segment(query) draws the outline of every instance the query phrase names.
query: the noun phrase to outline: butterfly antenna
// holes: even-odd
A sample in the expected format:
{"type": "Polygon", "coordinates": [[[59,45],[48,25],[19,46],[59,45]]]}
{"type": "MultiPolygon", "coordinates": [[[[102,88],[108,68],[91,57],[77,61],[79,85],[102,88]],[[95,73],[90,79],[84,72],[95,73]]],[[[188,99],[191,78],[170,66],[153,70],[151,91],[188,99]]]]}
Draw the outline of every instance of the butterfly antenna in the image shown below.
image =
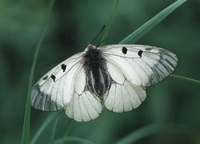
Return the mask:
{"type": "Polygon", "coordinates": [[[97,35],[95,37],[91,42],[92,45],[94,41],[100,34],[104,29],[105,27],[105,25],[104,25],[97,35]]]}
{"type": "Polygon", "coordinates": [[[103,40],[96,46],[99,47],[101,43],[105,42],[108,38],[107,38],[103,40]]]}

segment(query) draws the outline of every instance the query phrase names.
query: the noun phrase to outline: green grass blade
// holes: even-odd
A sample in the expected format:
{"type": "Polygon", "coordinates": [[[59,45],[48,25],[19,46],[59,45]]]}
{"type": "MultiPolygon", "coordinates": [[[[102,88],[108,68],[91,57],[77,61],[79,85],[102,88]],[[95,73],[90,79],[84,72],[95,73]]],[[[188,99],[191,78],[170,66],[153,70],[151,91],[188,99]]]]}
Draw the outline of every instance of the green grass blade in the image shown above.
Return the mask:
{"type": "Polygon", "coordinates": [[[47,15],[44,23],[42,29],[40,39],[38,44],[36,50],[34,57],[32,66],[30,76],[28,88],[28,90],[26,102],[25,112],[23,128],[22,135],[22,144],[28,144],[30,139],[30,123],[31,107],[30,100],[32,88],[33,83],[34,73],[38,57],[40,48],[45,32],[47,23],[50,16],[50,13],[53,7],[54,1],[56,0],[51,0],[50,2],[50,6],[47,12],[47,15]]]}
{"type": "Polygon", "coordinates": [[[63,137],[60,142],[60,144],[64,144],[66,139],[69,137],[67,137],[70,129],[72,125],[73,121],[72,119],[68,119],[70,120],[68,126],[67,126],[65,131],[63,135],[63,137]]]}
{"type": "Polygon", "coordinates": [[[181,79],[187,80],[191,82],[193,82],[199,84],[200,84],[200,81],[193,79],[181,76],[176,75],[172,75],[172,73],[170,76],[181,79]]]}
{"type": "Polygon", "coordinates": [[[37,140],[47,126],[59,115],[64,111],[58,111],[60,112],[55,112],[50,114],[43,123],[33,138],[30,144],[35,144],[37,140]]]}
{"type": "Polygon", "coordinates": [[[109,21],[108,26],[107,25],[103,36],[101,41],[104,41],[99,45],[101,46],[105,45],[105,40],[107,39],[109,31],[111,27],[112,21],[113,23],[114,16],[116,12],[116,9],[118,5],[118,0],[116,0],[116,2],[114,6],[113,11],[111,15],[111,17],[109,21]]]}
{"type": "Polygon", "coordinates": [[[58,123],[60,117],[59,116],[55,118],[57,119],[54,120],[54,122],[51,133],[50,140],[50,144],[52,144],[54,140],[55,136],[56,130],[58,123]]]}
{"type": "Polygon", "coordinates": [[[134,43],[149,31],[165,18],[176,9],[182,4],[187,1],[185,0],[179,0],[175,2],[163,10],[155,16],[140,27],[135,31],[129,35],[124,39],[119,43],[121,44],[134,43]]]}
{"type": "Polygon", "coordinates": [[[145,138],[145,137],[160,133],[166,133],[181,134],[185,135],[194,136],[194,139],[196,139],[195,136],[195,131],[188,126],[175,124],[151,124],[153,125],[149,125],[133,132],[121,140],[115,143],[116,144],[128,144],[135,143],[140,140],[145,138]]]}
{"type": "MultiPolygon", "coordinates": [[[[74,143],[87,144],[96,144],[92,142],[81,138],[75,137],[68,137],[64,139],[65,144],[66,143],[71,142],[69,143],[74,143]]],[[[58,139],[54,141],[54,144],[60,144],[60,141],[62,141],[62,139],[58,139]]]]}

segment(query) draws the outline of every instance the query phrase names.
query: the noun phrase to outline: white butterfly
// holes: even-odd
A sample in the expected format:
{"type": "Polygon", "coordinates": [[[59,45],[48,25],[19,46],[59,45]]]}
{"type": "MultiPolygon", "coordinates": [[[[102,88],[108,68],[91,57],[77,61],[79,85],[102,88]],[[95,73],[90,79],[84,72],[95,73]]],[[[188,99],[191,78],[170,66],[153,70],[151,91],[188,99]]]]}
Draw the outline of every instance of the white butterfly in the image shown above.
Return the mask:
{"type": "Polygon", "coordinates": [[[104,105],[109,110],[117,113],[130,111],[138,107],[146,97],[145,87],[155,84],[167,77],[175,69],[178,60],[175,54],[165,49],[144,45],[126,45],[122,44],[116,45],[109,45],[97,48],[93,45],[89,44],[85,51],[72,56],[55,67],[40,79],[34,86],[32,90],[31,105],[37,109],[48,111],[56,111],[61,109],[65,109],[66,115],[71,118],[79,122],[84,121],[84,122],[92,120],[96,118],[101,114],[104,105]]]}

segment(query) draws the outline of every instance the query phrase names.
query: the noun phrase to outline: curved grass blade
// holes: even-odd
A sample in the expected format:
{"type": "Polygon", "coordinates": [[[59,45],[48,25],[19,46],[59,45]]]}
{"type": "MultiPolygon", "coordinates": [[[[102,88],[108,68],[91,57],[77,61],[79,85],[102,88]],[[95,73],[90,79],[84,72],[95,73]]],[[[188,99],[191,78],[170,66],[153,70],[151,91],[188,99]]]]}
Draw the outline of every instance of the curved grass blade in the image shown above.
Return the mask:
{"type": "Polygon", "coordinates": [[[70,120],[68,125],[63,135],[63,139],[62,137],[60,144],[64,144],[67,138],[68,140],[68,137],[67,136],[72,125],[73,121],[72,119],[68,119],[70,120]]]}
{"type": "Polygon", "coordinates": [[[181,76],[171,74],[170,76],[181,79],[187,80],[191,82],[198,83],[196,84],[200,84],[200,81],[193,79],[181,76]]]}
{"type": "Polygon", "coordinates": [[[49,7],[47,11],[46,18],[42,28],[40,39],[38,44],[36,50],[34,57],[33,62],[31,69],[31,71],[29,81],[27,97],[26,102],[25,112],[23,128],[22,135],[22,144],[28,144],[30,139],[30,123],[31,107],[30,100],[32,88],[34,75],[36,65],[38,57],[41,44],[45,33],[48,20],[50,16],[50,13],[52,10],[54,3],[55,0],[51,0],[50,3],[49,7]]]}
{"type": "Polygon", "coordinates": [[[103,36],[101,41],[103,42],[99,45],[101,46],[105,45],[105,40],[107,39],[110,28],[113,21],[117,6],[118,6],[118,0],[116,0],[116,2],[114,6],[113,11],[111,15],[111,17],[109,21],[108,26],[107,25],[103,36]]]}
{"type": "Polygon", "coordinates": [[[35,135],[30,144],[35,144],[37,140],[47,126],[59,115],[64,111],[58,111],[60,112],[55,112],[50,114],[43,123],[35,135]]]}
{"type": "MultiPolygon", "coordinates": [[[[69,142],[73,143],[71,142],[75,143],[86,144],[97,144],[90,141],[80,138],[76,137],[65,137],[64,142],[67,142],[65,143],[69,142]]],[[[54,144],[60,144],[60,141],[64,140],[62,138],[61,139],[57,139],[55,142],[54,140],[54,144]]]]}
{"type": "Polygon", "coordinates": [[[149,125],[133,132],[121,140],[115,143],[116,144],[128,144],[135,143],[140,140],[148,136],[160,133],[166,133],[181,134],[190,136],[193,140],[197,141],[198,139],[196,134],[195,136],[197,130],[194,130],[190,127],[185,125],[169,124],[151,124],[153,125],[149,125]]]}
{"type": "Polygon", "coordinates": [[[58,123],[60,117],[58,117],[60,116],[56,117],[54,122],[52,128],[50,139],[50,141],[48,142],[53,143],[55,136],[56,130],[58,123]]]}
{"type": "Polygon", "coordinates": [[[129,35],[124,39],[119,43],[121,44],[134,43],[149,31],[165,18],[176,9],[182,4],[187,1],[185,0],[179,0],[175,2],[163,10],[155,16],[140,27],[129,35]]]}

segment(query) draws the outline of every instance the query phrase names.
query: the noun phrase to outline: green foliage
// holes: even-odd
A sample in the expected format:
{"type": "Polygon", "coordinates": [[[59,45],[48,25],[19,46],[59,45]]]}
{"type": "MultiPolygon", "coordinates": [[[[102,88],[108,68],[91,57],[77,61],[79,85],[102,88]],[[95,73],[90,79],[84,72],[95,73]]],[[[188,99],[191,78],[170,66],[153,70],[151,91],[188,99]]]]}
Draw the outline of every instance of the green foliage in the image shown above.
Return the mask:
{"type": "Polygon", "coordinates": [[[53,0],[50,2],[50,6],[45,20],[44,24],[42,28],[40,39],[38,43],[34,57],[33,62],[31,69],[30,78],[29,80],[28,91],[26,103],[25,113],[23,129],[22,139],[22,143],[25,144],[29,143],[30,139],[29,141],[30,125],[30,118],[31,112],[30,107],[31,109],[30,101],[31,93],[33,82],[33,81],[35,70],[36,65],[40,49],[41,45],[46,29],[47,26],[46,25],[48,21],[50,13],[54,4],[54,0],[53,0]]]}
{"type": "MultiPolygon", "coordinates": [[[[199,33],[200,17],[198,4],[200,4],[197,0],[187,1],[183,6],[179,7],[186,0],[171,1],[160,1],[158,0],[146,1],[135,0],[119,1],[56,1],[24,1],[2,0],[0,4],[1,11],[0,16],[0,53],[1,87],[0,85],[1,95],[0,99],[1,109],[0,113],[1,119],[0,129],[3,133],[0,140],[3,143],[44,143],[115,143],[119,144],[126,143],[149,143],[176,144],[199,143],[200,115],[199,110],[200,106],[199,87],[199,63],[200,59],[198,54],[200,51],[199,33]],[[30,89],[34,82],[58,63],[79,51],[83,51],[85,46],[80,43],[74,42],[66,39],[67,36],[83,41],[90,42],[105,23],[106,29],[103,38],[107,44],[136,42],[138,43],[159,46],[171,50],[178,55],[179,60],[177,68],[173,75],[157,85],[147,89],[148,94],[147,98],[140,107],[133,111],[127,113],[117,114],[104,110],[101,116],[97,119],[93,121],[85,123],[79,123],[69,119],[63,112],[43,112],[33,109],[30,112],[30,89]],[[29,91],[27,87],[29,84],[29,91]]],[[[97,44],[101,41],[97,39],[97,44]]]]}

